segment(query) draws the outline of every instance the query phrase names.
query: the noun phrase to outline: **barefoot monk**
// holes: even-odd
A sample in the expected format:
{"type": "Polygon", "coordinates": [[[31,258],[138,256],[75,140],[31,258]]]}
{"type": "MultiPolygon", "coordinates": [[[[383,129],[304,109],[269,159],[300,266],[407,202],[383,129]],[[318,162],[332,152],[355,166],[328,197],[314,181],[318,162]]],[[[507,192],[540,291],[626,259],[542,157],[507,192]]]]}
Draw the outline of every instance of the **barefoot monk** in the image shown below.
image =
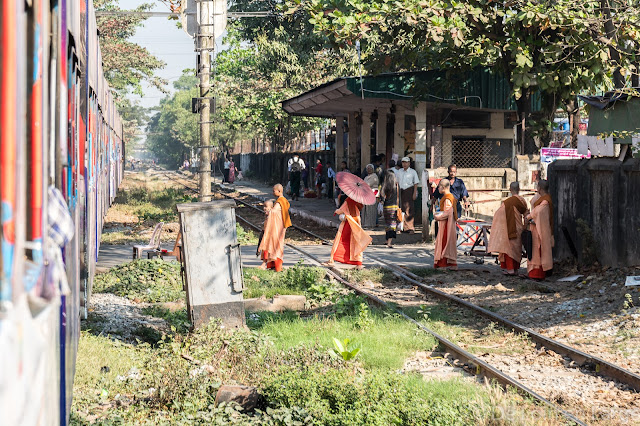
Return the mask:
{"type": "Polygon", "coordinates": [[[276,201],[271,209],[268,211],[264,229],[264,235],[258,249],[262,255],[263,264],[262,269],[274,269],[279,272],[282,270],[284,245],[285,233],[287,228],[291,226],[291,222],[289,214],[289,203],[283,195],[283,186],[277,183],[273,188],[273,193],[276,198],[276,201]]]}
{"type": "Polygon", "coordinates": [[[498,253],[498,258],[504,274],[511,275],[516,275],[519,268],[522,256],[522,239],[521,235],[524,229],[524,217],[528,212],[527,202],[519,195],[520,187],[518,182],[511,182],[510,189],[511,196],[504,201],[494,215],[491,228],[491,233],[487,251],[493,253],[498,253]]]}
{"type": "Polygon", "coordinates": [[[458,218],[456,209],[457,201],[450,191],[450,183],[448,179],[441,179],[439,184],[438,189],[442,197],[440,201],[440,213],[436,214],[435,218],[438,222],[438,230],[434,255],[434,268],[444,268],[457,269],[457,241],[456,222],[458,218]]]}
{"type": "Polygon", "coordinates": [[[532,238],[532,258],[527,264],[528,274],[529,278],[541,280],[545,278],[553,268],[553,264],[552,249],[554,245],[553,224],[553,205],[551,197],[549,194],[549,185],[547,180],[540,180],[538,183],[538,190],[539,198],[533,203],[531,213],[525,218],[529,221],[532,238]]]}

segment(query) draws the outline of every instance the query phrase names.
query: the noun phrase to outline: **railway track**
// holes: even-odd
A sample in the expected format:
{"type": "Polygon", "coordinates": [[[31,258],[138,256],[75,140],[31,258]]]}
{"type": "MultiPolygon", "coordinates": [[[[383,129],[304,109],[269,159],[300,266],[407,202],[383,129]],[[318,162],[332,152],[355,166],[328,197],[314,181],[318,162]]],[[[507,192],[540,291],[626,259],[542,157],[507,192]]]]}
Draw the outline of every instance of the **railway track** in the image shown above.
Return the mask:
{"type": "MultiPolygon", "coordinates": [[[[366,259],[389,271],[395,276],[409,284],[424,295],[458,306],[505,329],[525,336],[541,350],[549,350],[561,356],[570,358],[583,374],[612,379],[634,391],[640,391],[640,376],[616,365],[545,336],[529,328],[513,322],[495,313],[429,285],[428,281],[403,268],[367,253],[366,259]]],[[[578,424],[587,424],[577,416],[546,398],[538,392],[503,372],[489,363],[412,318],[400,309],[391,305],[382,298],[354,283],[347,280],[339,269],[323,266],[331,277],[346,287],[360,294],[376,304],[397,313],[423,331],[432,335],[447,351],[466,366],[467,371],[478,376],[494,380],[505,388],[510,386],[558,412],[569,421],[578,424]]],[[[314,264],[321,265],[321,261],[297,245],[287,244],[288,248],[311,260],[314,264]]],[[[332,242],[317,233],[296,225],[293,228],[314,238],[324,244],[332,244],[332,242]]],[[[262,214],[262,210],[254,204],[220,191],[220,194],[262,214]]],[[[237,212],[236,217],[249,227],[260,232],[261,228],[237,212]]],[[[186,187],[195,190],[183,182],[179,182],[186,187]]]]}

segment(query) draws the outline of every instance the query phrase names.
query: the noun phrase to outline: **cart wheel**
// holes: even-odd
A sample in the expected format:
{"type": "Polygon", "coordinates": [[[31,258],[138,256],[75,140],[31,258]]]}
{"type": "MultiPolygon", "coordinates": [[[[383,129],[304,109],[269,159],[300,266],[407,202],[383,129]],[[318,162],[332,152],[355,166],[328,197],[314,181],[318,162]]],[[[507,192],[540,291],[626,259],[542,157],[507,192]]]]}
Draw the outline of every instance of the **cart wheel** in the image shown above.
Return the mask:
{"type": "Polygon", "coordinates": [[[480,258],[476,258],[474,261],[474,263],[480,265],[484,264],[484,259],[480,258]]]}

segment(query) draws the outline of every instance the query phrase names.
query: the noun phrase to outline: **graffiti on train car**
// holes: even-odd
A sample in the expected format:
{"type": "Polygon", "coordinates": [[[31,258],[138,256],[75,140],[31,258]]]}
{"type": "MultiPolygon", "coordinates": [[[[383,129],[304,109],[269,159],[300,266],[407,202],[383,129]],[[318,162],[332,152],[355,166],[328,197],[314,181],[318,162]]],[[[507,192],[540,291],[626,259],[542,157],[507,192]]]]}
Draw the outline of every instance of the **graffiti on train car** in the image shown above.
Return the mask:
{"type": "Polygon", "coordinates": [[[0,409],[7,424],[67,424],[70,406],[81,315],[86,312],[104,218],[124,175],[124,151],[122,126],[112,94],[103,73],[93,3],[85,0],[68,0],[52,4],[43,0],[28,2],[2,2],[0,17],[1,48],[0,63],[3,72],[0,76],[0,281],[0,346],[2,350],[3,367],[0,371],[0,409]]]}

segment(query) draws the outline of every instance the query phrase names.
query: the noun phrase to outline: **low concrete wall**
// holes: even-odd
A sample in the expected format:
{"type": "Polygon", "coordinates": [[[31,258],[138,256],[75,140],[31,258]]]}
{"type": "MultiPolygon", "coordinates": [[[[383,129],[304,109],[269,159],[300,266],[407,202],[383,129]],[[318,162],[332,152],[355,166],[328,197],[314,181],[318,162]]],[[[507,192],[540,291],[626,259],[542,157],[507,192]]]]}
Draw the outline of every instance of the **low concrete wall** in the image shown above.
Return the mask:
{"type": "Polygon", "coordinates": [[[545,178],[543,169],[539,155],[515,155],[515,162],[514,166],[517,172],[517,178],[520,184],[521,190],[530,190],[534,189],[534,183],[540,178],[545,178]]]}
{"type": "MultiPolygon", "coordinates": [[[[470,199],[474,201],[473,211],[478,219],[487,220],[491,220],[495,212],[500,206],[501,201],[508,196],[508,187],[510,183],[516,180],[516,171],[508,168],[459,168],[457,177],[463,180],[470,195],[470,199]]],[[[447,177],[448,173],[446,168],[429,169],[429,174],[430,180],[434,179],[439,179],[447,177]]]]}
{"type": "Polygon", "coordinates": [[[596,246],[594,250],[601,264],[609,266],[629,266],[640,265],[640,186],[640,159],[628,159],[624,163],[608,157],[588,160],[558,160],[550,165],[548,171],[552,198],[554,202],[555,227],[554,231],[556,244],[554,255],[557,260],[572,256],[569,243],[563,233],[564,227],[576,246],[581,262],[585,236],[578,233],[576,223],[578,219],[584,220],[591,229],[596,246]]]}

